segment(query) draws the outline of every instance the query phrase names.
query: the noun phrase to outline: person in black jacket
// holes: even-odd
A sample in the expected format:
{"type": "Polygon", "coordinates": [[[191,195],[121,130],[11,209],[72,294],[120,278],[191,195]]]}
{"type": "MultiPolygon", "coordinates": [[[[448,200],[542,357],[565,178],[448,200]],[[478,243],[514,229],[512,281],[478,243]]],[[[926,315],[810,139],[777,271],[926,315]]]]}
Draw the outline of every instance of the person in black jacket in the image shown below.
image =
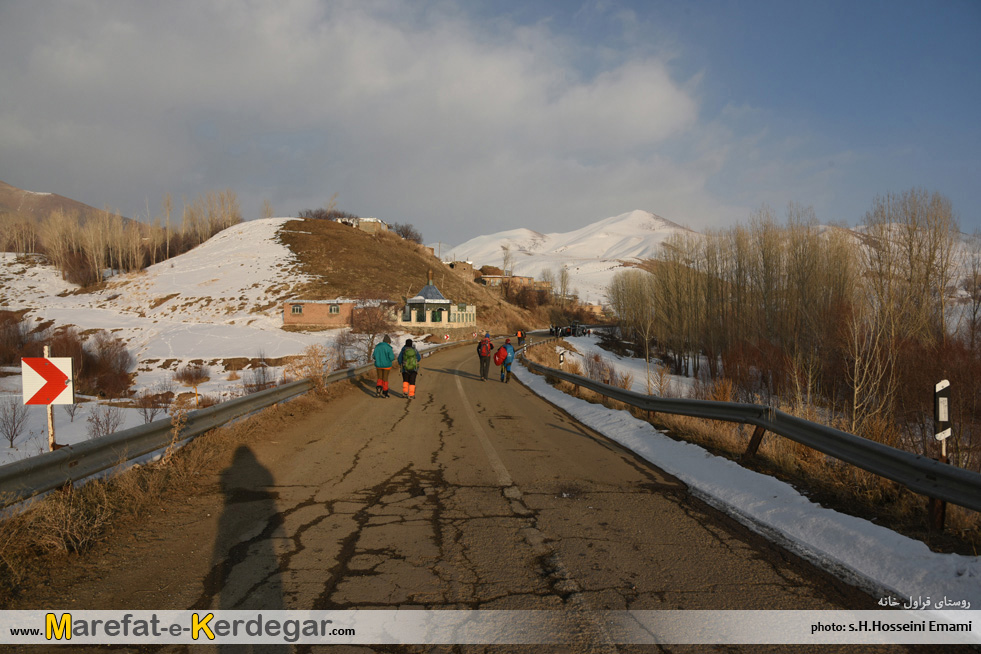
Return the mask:
{"type": "Polygon", "coordinates": [[[484,334],[484,338],[478,343],[477,350],[480,363],[480,377],[481,381],[486,381],[489,377],[489,370],[490,364],[494,351],[493,345],[490,339],[490,332],[484,334]]]}

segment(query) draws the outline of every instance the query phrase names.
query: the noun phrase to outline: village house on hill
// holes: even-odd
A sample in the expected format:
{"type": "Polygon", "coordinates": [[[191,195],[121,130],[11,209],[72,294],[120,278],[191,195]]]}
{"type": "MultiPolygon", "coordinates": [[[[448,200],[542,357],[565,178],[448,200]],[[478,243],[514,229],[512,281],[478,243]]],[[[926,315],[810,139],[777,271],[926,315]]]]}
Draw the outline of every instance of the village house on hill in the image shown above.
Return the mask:
{"type": "Polygon", "coordinates": [[[389,226],[383,221],[374,217],[354,217],[346,216],[335,220],[337,222],[354,227],[367,233],[374,234],[389,231],[389,226]]]}
{"type": "Polygon", "coordinates": [[[456,303],[444,297],[433,283],[431,269],[428,274],[428,283],[414,296],[407,299],[398,322],[400,326],[409,331],[416,331],[423,326],[427,331],[445,333],[455,329],[466,329],[472,331],[476,326],[476,306],[463,303],[456,303]]]}
{"type": "Polygon", "coordinates": [[[283,307],[283,324],[301,328],[337,328],[352,325],[352,317],[358,303],[354,300],[339,299],[331,300],[304,300],[294,299],[285,301],[283,307]]]}
{"type": "MultiPolygon", "coordinates": [[[[459,331],[473,332],[477,324],[476,306],[463,303],[456,303],[444,297],[432,281],[432,272],[430,269],[427,284],[413,297],[407,299],[404,307],[398,312],[393,305],[390,318],[403,330],[417,333],[421,330],[439,336],[459,331]]],[[[319,300],[290,299],[283,303],[283,325],[299,328],[338,328],[351,326],[354,314],[362,308],[362,302],[347,299],[319,300]]]]}

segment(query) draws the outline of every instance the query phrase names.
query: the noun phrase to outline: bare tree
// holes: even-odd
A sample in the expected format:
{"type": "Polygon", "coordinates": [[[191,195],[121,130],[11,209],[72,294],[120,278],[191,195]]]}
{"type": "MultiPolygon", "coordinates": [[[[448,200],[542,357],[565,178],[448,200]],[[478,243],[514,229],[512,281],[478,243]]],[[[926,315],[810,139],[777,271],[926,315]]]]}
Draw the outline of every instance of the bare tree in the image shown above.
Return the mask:
{"type": "Polygon", "coordinates": [[[100,214],[99,218],[86,222],[81,237],[81,244],[89,271],[89,278],[96,282],[102,281],[103,272],[107,265],[108,237],[107,230],[108,218],[100,214]]]}
{"type": "Polygon", "coordinates": [[[171,225],[170,227],[171,214],[173,207],[172,199],[169,193],[164,195],[162,206],[165,217],[165,255],[166,260],[170,258],[171,225]]]}
{"type": "Polygon", "coordinates": [[[362,300],[359,307],[352,313],[352,333],[361,335],[361,359],[366,362],[371,358],[378,336],[394,331],[396,327],[393,318],[391,309],[375,300],[362,300]]]}
{"type": "Polygon", "coordinates": [[[72,423],[76,414],[81,405],[80,403],[76,402],[75,403],[67,404],[63,405],[64,410],[69,417],[72,423]]]}
{"type": "Polygon", "coordinates": [[[513,274],[514,256],[510,244],[501,245],[502,255],[502,269],[503,273],[502,284],[502,288],[505,298],[511,298],[512,282],[511,278],[513,274]]]}
{"type": "Polygon", "coordinates": [[[554,295],[556,292],[556,288],[555,275],[552,269],[548,268],[544,268],[540,274],[540,278],[544,285],[546,285],[550,294],[554,295]]]}
{"type": "Polygon", "coordinates": [[[275,385],[275,375],[270,367],[267,363],[264,355],[264,351],[260,350],[257,355],[256,359],[251,368],[246,371],[243,381],[244,389],[247,394],[255,393],[275,385]]]}
{"type": "Polygon", "coordinates": [[[92,439],[106,436],[117,431],[122,423],[123,416],[120,408],[110,403],[98,405],[93,408],[87,419],[87,433],[89,438],[92,439]]]}
{"type": "Polygon", "coordinates": [[[627,269],[616,273],[606,292],[611,306],[618,317],[621,329],[633,335],[636,342],[642,346],[647,369],[646,376],[649,395],[654,391],[654,379],[651,368],[651,358],[650,345],[654,338],[657,325],[657,318],[655,310],[655,278],[651,273],[636,269],[627,269]]]}
{"type": "Polygon", "coordinates": [[[28,409],[17,396],[2,396],[0,399],[0,433],[8,442],[10,447],[13,448],[16,440],[21,434],[27,423],[29,415],[28,409]]]}
{"type": "Polygon", "coordinates": [[[423,238],[420,232],[411,224],[394,223],[392,226],[392,230],[399,236],[406,240],[421,244],[423,243],[423,238]]]}
{"type": "Polygon", "coordinates": [[[261,212],[261,218],[271,218],[275,216],[275,212],[271,203],[269,199],[264,199],[261,212]]]}
{"type": "Polygon", "coordinates": [[[965,316],[968,341],[971,351],[976,351],[981,330],[981,231],[976,230],[968,240],[966,258],[966,267],[965,274],[960,283],[960,287],[968,295],[968,302],[967,311],[965,316]]]}
{"type": "Polygon", "coordinates": [[[568,297],[570,289],[570,274],[566,265],[563,264],[560,268],[557,275],[558,283],[558,294],[561,302],[564,304],[568,297]]]}
{"type": "Polygon", "coordinates": [[[163,407],[156,393],[148,388],[143,388],[138,393],[134,401],[136,406],[144,420],[145,424],[153,421],[157,415],[163,412],[163,407]]]}

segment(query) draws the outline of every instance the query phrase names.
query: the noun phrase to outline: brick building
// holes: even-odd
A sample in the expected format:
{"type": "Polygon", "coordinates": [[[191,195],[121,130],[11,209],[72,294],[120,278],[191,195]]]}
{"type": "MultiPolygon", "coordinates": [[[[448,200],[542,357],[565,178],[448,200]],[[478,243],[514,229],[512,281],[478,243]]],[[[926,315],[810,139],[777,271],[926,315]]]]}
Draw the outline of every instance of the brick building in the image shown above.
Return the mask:
{"type": "Polygon", "coordinates": [[[353,313],[356,307],[356,302],[352,300],[290,300],[283,303],[283,324],[301,327],[341,327],[350,326],[353,313]]]}

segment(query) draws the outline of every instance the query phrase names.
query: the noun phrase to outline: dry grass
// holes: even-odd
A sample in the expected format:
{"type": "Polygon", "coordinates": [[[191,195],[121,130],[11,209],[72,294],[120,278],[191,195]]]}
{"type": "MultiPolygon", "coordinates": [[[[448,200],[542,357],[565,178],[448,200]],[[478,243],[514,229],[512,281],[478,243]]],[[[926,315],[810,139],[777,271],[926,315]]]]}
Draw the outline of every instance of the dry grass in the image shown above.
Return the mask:
{"type": "MultiPolygon", "coordinates": [[[[952,504],[947,505],[946,528],[942,535],[928,530],[927,499],[883,478],[839,461],[798,443],[767,432],[756,455],[749,458],[744,457],[754,427],[668,414],[654,414],[650,422],[671,437],[696,444],[719,456],[738,461],[744,466],[788,482],[813,501],[846,513],[874,521],[906,535],[923,541],[935,550],[976,556],[981,548],[981,514],[952,504]]],[[[732,401],[735,389],[729,379],[711,384],[696,385],[696,394],[702,398],[717,401],[732,401]]],[[[530,359],[548,367],[559,368],[558,355],[551,343],[549,346],[528,348],[527,354],[530,359]]],[[[557,388],[584,400],[609,406],[610,402],[594,393],[565,382],[550,380],[557,388]]],[[[820,421],[813,408],[779,406],[779,410],[816,422],[820,421]]],[[[584,375],[578,364],[566,362],[562,369],[573,374],[584,375]]],[[[633,407],[626,407],[637,419],[648,420],[648,413],[633,407]]],[[[833,424],[837,428],[847,432],[847,424],[833,424]]]]}
{"type": "MultiPolygon", "coordinates": [[[[32,576],[45,568],[46,557],[86,552],[95,544],[104,541],[116,530],[143,518],[163,502],[213,488],[221,471],[229,465],[236,446],[268,432],[270,424],[283,420],[282,414],[308,410],[322,400],[305,396],[287,404],[272,407],[251,418],[205,434],[179,448],[171,447],[157,463],[124,469],[124,463],[103,479],[94,479],[80,485],[70,485],[49,493],[22,512],[0,520],[0,609],[4,609],[20,588],[30,585],[32,576]]],[[[175,425],[175,435],[184,423],[178,418],[175,425]]]]}
{"type": "Polygon", "coordinates": [[[326,395],[328,387],[327,382],[327,377],[332,370],[340,367],[343,363],[334,360],[327,348],[322,345],[316,344],[307,347],[302,354],[290,361],[286,368],[286,374],[291,380],[311,379],[315,393],[322,396],[326,395]]]}

